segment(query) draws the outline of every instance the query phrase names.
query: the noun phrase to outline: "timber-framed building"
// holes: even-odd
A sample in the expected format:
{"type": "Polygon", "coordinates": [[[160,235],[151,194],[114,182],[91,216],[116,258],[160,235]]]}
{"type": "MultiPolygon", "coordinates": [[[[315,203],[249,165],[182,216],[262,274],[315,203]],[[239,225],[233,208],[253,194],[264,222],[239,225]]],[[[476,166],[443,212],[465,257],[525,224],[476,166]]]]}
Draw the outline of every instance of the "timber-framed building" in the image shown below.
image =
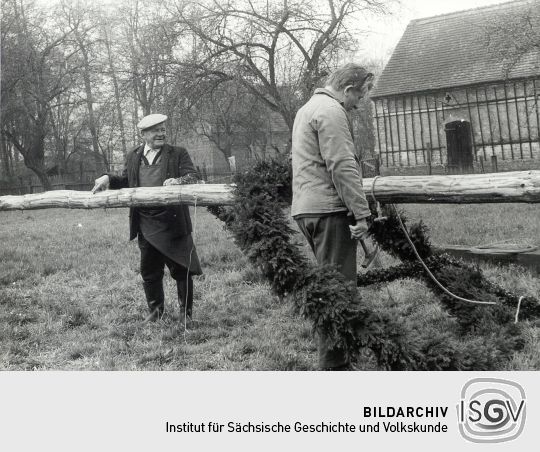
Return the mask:
{"type": "Polygon", "coordinates": [[[408,26],[372,92],[376,138],[375,150],[379,153],[381,174],[432,174],[485,172],[532,169],[540,169],[540,48],[532,46],[510,65],[489,44],[489,31],[493,24],[503,24],[507,18],[528,17],[540,21],[540,0],[522,0],[411,21],[408,26]]]}

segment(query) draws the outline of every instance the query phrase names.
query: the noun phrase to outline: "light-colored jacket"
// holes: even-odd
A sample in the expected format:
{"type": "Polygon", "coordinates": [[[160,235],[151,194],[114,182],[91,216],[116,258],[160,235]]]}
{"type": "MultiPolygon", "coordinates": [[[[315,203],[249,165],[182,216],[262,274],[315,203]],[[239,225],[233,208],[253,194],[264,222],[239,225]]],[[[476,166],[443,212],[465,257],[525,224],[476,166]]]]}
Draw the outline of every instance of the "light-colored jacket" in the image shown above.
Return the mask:
{"type": "Polygon", "coordinates": [[[361,169],[356,157],[352,133],[345,109],[329,91],[324,89],[317,89],[311,99],[298,111],[294,123],[292,137],[293,195],[291,216],[315,214],[316,215],[348,211],[358,220],[371,215],[362,186],[361,169]]]}

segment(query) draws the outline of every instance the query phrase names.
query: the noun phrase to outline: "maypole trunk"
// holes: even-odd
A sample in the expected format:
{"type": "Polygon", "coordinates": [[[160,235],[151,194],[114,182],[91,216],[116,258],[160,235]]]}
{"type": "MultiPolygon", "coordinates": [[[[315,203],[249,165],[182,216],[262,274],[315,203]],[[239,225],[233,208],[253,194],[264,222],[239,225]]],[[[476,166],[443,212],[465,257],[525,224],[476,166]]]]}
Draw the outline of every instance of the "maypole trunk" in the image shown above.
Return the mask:
{"type": "MultiPolygon", "coordinates": [[[[540,203],[540,171],[526,171],[522,172],[497,173],[470,175],[435,176],[399,176],[379,177],[363,180],[363,188],[368,199],[375,199],[383,203],[447,203],[460,204],[483,203],[540,203]]],[[[84,209],[130,207],[150,207],[183,204],[204,206],[217,205],[231,205],[234,201],[234,186],[223,184],[194,184],[160,187],[130,188],[118,190],[110,190],[94,194],[88,192],[60,190],[30,195],[0,197],[0,210],[22,210],[52,208],[79,208],[84,209]]]]}

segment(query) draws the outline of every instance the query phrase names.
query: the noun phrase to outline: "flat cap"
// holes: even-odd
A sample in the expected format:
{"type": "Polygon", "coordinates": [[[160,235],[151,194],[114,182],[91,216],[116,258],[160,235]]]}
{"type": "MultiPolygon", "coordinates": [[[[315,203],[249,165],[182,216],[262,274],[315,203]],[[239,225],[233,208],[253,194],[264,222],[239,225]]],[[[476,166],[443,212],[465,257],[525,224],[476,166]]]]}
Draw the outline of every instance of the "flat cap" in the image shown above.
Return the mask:
{"type": "Polygon", "coordinates": [[[167,120],[169,118],[165,115],[161,114],[151,114],[142,118],[140,122],[137,125],[138,129],[142,131],[143,130],[154,126],[163,122],[167,120]]]}

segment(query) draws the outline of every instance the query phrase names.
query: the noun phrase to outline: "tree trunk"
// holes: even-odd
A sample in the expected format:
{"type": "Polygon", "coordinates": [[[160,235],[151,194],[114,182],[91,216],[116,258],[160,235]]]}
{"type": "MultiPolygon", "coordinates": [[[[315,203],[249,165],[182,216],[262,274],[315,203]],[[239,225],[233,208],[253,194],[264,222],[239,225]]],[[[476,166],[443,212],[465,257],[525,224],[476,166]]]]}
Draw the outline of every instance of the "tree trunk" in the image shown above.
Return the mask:
{"type": "Polygon", "coordinates": [[[138,107],[137,95],[135,85],[133,87],[133,130],[132,128],[133,134],[133,139],[132,143],[135,144],[139,142],[139,139],[138,130],[136,126],[139,122],[138,107]]]}
{"type": "MultiPolygon", "coordinates": [[[[10,141],[23,157],[24,163],[26,167],[35,173],[41,182],[45,191],[51,190],[52,186],[49,180],[45,164],[45,155],[44,151],[45,141],[45,134],[42,126],[38,126],[40,130],[34,133],[32,137],[32,142],[28,148],[24,148],[14,135],[4,130],[5,135],[10,141]]],[[[44,121],[46,117],[40,118],[44,121]]]]}
{"type": "Polygon", "coordinates": [[[10,150],[3,135],[0,135],[0,156],[4,170],[4,175],[8,180],[12,178],[13,172],[11,154],[10,150]]]}
{"type": "Polygon", "coordinates": [[[42,185],[45,192],[51,191],[52,189],[52,185],[50,181],[45,168],[39,169],[31,168],[36,174],[38,177],[42,185]]]}
{"type": "Polygon", "coordinates": [[[42,185],[45,192],[52,190],[52,185],[49,179],[45,166],[40,164],[36,162],[37,163],[26,163],[27,168],[28,168],[34,172],[40,181],[42,185]]]}
{"type": "Polygon", "coordinates": [[[43,191],[50,191],[52,188],[46,168],[45,161],[45,138],[44,133],[36,137],[35,137],[29,149],[24,152],[23,156],[26,167],[33,171],[37,176],[43,186],[43,191]]]}
{"type": "Polygon", "coordinates": [[[234,201],[234,186],[222,184],[190,184],[184,185],[136,188],[129,188],[118,190],[109,190],[93,194],[89,191],[81,191],[59,190],[36,194],[19,196],[0,196],[0,211],[7,210],[27,210],[51,208],[77,208],[84,209],[105,208],[166,206],[182,204],[202,206],[217,205],[231,205],[234,201]]]}
{"type": "Polygon", "coordinates": [[[111,48],[111,44],[107,33],[105,30],[105,43],[107,48],[108,58],[109,65],[111,73],[111,78],[113,83],[115,99],[116,107],[120,130],[122,151],[124,159],[124,161],[127,153],[127,149],[125,133],[124,126],[124,121],[122,109],[121,102],[120,92],[116,75],[116,71],[113,60],[112,55],[111,48]]]}
{"type": "MultiPolygon", "coordinates": [[[[377,200],[387,203],[540,203],[540,171],[524,171],[522,172],[495,173],[476,175],[442,176],[390,176],[363,180],[363,187],[368,199],[374,194],[377,200]]],[[[183,204],[203,206],[216,205],[231,205],[234,201],[234,186],[222,184],[194,184],[174,186],[135,188],[112,190],[96,193],[64,190],[25,196],[0,196],[0,210],[22,210],[52,208],[86,208],[151,207],[183,204]]]]}
{"type": "Polygon", "coordinates": [[[94,102],[91,82],[90,77],[90,67],[87,48],[78,30],[74,30],[75,36],[83,57],[84,68],[83,69],[83,76],[89,120],[89,128],[92,139],[92,144],[96,165],[96,169],[99,173],[101,161],[105,163],[107,171],[109,170],[107,160],[100,151],[99,143],[93,105],[94,102]]]}

